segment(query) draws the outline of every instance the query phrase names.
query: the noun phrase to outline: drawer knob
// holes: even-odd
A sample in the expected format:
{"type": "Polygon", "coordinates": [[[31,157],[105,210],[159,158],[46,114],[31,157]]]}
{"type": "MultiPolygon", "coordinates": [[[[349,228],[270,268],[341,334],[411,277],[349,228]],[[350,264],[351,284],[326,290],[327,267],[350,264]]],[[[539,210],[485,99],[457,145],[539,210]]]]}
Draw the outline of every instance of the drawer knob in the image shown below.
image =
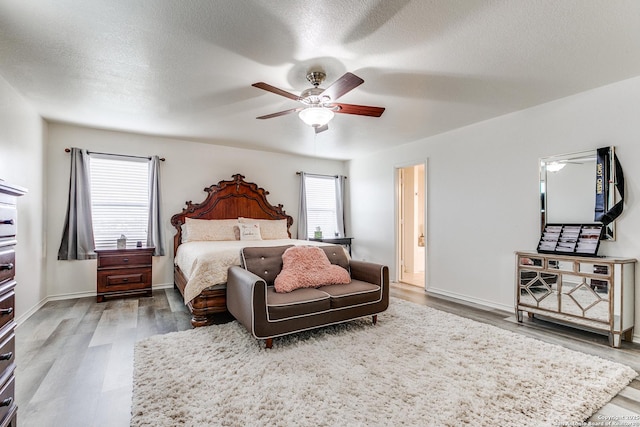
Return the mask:
{"type": "Polygon", "coordinates": [[[128,282],[129,279],[128,278],[124,278],[123,281],[124,282],[128,282]]]}
{"type": "Polygon", "coordinates": [[[130,260],[128,258],[124,258],[123,261],[123,262],[127,262],[130,260]]]}
{"type": "Polygon", "coordinates": [[[12,358],[13,354],[12,352],[6,352],[8,353],[0,354],[0,360],[2,361],[6,360],[10,360],[12,358]]]}
{"type": "Polygon", "coordinates": [[[0,221],[1,224],[12,225],[14,224],[14,219],[8,219],[0,221]]]}
{"type": "Polygon", "coordinates": [[[0,271],[5,270],[13,270],[14,266],[14,264],[12,263],[8,263],[4,264],[0,264],[0,271]]]}
{"type": "Polygon", "coordinates": [[[13,397],[10,397],[5,399],[0,402],[0,407],[7,407],[12,405],[13,401],[13,397]]]}
{"type": "Polygon", "coordinates": [[[13,313],[13,307],[8,307],[10,308],[6,308],[0,309],[0,315],[9,315],[13,313]]]}

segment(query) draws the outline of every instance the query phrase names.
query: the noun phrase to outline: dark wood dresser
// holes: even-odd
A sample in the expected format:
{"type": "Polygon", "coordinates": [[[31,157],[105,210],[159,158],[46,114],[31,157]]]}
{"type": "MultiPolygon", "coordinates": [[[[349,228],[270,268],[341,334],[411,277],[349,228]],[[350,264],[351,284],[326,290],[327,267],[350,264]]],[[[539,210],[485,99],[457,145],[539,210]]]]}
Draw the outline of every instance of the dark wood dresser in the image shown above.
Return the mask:
{"type": "Polygon", "coordinates": [[[145,247],[141,248],[121,249],[96,249],[97,257],[97,302],[103,302],[106,297],[117,297],[142,294],[146,296],[152,296],[152,256],[154,251],[154,247],[145,247]]]}
{"type": "Polygon", "coordinates": [[[15,289],[16,285],[15,276],[16,267],[15,256],[15,246],[17,242],[17,197],[24,195],[26,190],[0,181],[0,427],[15,427],[17,422],[17,406],[15,400],[15,333],[16,323],[14,319],[15,299],[15,289]]]}

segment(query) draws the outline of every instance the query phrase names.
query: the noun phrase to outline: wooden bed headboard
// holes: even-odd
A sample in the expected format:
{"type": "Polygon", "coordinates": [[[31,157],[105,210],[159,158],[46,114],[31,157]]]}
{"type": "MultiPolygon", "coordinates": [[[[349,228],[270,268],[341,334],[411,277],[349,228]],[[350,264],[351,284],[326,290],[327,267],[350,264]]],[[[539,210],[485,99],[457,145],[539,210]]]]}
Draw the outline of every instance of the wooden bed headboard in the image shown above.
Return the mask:
{"type": "Polygon", "coordinates": [[[174,237],[174,255],[182,240],[182,226],[185,222],[185,218],[204,219],[234,219],[240,217],[259,219],[286,219],[289,236],[291,236],[290,228],[293,223],[293,218],[285,213],[282,203],[275,207],[269,203],[265,197],[270,193],[256,184],[244,181],[244,176],[240,174],[234,174],[231,180],[224,180],[203,189],[208,194],[205,200],[197,205],[188,200],[185,207],[181,213],[176,214],[171,217],[171,223],[177,231],[174,237]]]}

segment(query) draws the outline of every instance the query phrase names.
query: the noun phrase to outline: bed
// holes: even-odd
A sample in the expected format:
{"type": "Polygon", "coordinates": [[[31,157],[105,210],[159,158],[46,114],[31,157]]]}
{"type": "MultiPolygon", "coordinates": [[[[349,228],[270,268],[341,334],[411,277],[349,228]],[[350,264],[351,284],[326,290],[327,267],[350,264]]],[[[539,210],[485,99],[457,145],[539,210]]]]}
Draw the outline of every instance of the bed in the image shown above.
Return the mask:
{"type": "Polygon", "coordinates": [[[204,189],[207,195],[204,201],[196,205],[188,200],[182,212],[172,216],[171,223],[176,229],[174,240],[174,286],[180,291],[192,317],[191,322],[194,327],[211,325],[216,315],[227,312],[226,301],[226,273],[229,265],[239,265],[240,248],[249,246],[316,245],[324,243],[291,239],[290,227],[293,223],[293,218],[285,213],[282,205],[273,206],[265,198],[270,193],[254,183],[247,182],[242,174],[234,174],[231,180],[223,180],[204,189]],[[239,240],[239,233],[243,233],[242,238],[251,232],[250,227],[257,222],[260,226],[261,234],[270,233],[265,240],[239,240]],[[229,234],[229,223],[234,224],[234,235],[229,234]]]}

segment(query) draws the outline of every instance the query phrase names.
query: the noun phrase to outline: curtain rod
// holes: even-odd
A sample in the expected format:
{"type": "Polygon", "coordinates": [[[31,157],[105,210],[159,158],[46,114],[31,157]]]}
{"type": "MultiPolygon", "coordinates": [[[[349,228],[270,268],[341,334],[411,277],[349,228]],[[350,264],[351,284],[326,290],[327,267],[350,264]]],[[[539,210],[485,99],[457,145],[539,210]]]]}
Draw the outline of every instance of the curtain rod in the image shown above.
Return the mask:
{"type": "MultiPolygon", "coordinates": [[[[125,155],[119,154],[107,153],[91,151],[86,151],[90,154],[94,154],[109,155],[122,157],[137,158],[144,158],[149,159],[152,157],[148,156],[143,156],[125,155]]],[[[67,148],[66,147],[64,151],[67,153],[70,153],[72,149],[67,148]]],[[[159,160],[163,161],[164,163],[165,159],[163,156],[163,158],[159,158],[159,160]]]]}
{"type": "MultiPolygon", "coordinates": [[[[318,174],[306,173],[307,175],[319,177],[334,177],[336,178],[340,175],[328,175],[318,174]]],[[[296,175],[300,175],[305,172],[301,171],[298,171],[297,170],[296,175]]],[[[347,179],[347,176],[344,176],[345,179],[347,179]]]]}

